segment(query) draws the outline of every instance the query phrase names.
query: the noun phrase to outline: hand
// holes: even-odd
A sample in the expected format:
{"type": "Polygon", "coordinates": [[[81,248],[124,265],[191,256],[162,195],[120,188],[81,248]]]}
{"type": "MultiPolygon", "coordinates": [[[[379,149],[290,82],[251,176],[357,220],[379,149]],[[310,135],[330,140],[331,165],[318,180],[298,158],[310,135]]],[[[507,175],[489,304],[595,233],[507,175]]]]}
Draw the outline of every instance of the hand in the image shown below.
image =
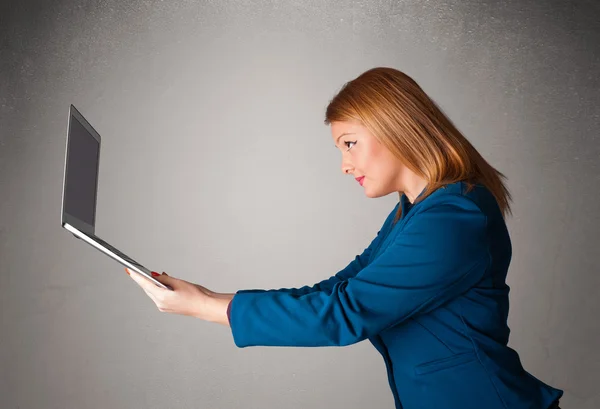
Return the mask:
{"type": "Polygon", "coordinates": [[[210,320],[210,307],[215,293],[202,286],[168,276],[166,273],[160,274],[153,272],[152,274],[154,278],[162,283],[170,286],[174,290],[164,289],[158,286],[142,275],[127,268],[125,270],[130,276],[146,293],[156,305],[159,311],[190,316],[208,320],[210,320]]]}

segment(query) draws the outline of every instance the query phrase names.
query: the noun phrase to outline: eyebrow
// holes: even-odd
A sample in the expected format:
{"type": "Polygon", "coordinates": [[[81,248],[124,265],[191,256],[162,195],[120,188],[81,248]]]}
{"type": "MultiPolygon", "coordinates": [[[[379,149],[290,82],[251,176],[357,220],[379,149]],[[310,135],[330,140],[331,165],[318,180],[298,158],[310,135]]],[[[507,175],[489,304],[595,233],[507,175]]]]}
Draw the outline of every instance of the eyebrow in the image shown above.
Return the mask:
{"type": "Polygon", "coordinates": [[[348,133],[344,133],[340,134],[336,140],[336,145],[334,147],[338,148],[337,147],[337,142],[338,144],[339,139],[343,136],[351,134],[356,134],[353,132],[346,132],[348,133]]]}

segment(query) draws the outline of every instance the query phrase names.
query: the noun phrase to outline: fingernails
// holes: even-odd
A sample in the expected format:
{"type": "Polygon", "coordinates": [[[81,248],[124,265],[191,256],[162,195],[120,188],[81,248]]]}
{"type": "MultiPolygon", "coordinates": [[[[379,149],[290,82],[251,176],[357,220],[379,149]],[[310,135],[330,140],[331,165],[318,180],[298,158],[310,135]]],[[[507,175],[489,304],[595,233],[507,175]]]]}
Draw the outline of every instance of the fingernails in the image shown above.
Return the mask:
{"type": "Polygon", "coordinates": [[[155,272],[151,272],[151,273],[153,277],[157,277],[161,275],[155,272]]]}
{"type": "Polygon", "coordinates": [[[126,273],[129,275],[130,275],[130,274],[127,268],[125,268],[126,273]]]}

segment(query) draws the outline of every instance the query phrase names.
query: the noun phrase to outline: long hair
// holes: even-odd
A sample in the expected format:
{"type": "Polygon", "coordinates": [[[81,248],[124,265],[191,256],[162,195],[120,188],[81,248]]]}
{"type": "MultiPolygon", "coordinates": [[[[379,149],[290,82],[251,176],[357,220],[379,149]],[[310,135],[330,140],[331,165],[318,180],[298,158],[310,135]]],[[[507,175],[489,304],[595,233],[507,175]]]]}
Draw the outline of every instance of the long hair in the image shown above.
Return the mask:
{"type": "MultiPolygon", "coordinates": [[[[326,125],[339,121],[357,121],[364,126],[405,165],[417,175],[427,180],[427,187],[417,201],[422,201],[437,189],[445,185],[461,181],[466,182],[469,192],[475,184],[484,185],[495,197],[503,217],[512,212],[510,206],[512,196],[502,180],[507,178],[487,162],[435,103],[410,76],[396,69],[385,67],[377,67],[366,71],[353,80],[346,82],[327,107],[324,121],[326,125]]],[[[401,217],[402,208],[399,206],[395,221],[401,217]]]]}

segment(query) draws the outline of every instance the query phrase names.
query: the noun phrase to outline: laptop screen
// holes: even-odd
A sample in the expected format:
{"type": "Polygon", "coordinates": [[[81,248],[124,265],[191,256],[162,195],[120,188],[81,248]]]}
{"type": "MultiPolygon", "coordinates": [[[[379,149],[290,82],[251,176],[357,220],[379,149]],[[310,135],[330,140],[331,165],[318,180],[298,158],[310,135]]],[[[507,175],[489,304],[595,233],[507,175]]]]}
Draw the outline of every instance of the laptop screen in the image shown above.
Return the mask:
{"type": "Polygon", "coordinates": [[[96,204],[99,151],[100,147],[99,143],[74,116],[71,116],[71,123],[69,129],[69,139],[67,157],[67,171],[65,181],[64,210],[69,215],[76,218],[89,225],[94,226],[96,204]]]}

